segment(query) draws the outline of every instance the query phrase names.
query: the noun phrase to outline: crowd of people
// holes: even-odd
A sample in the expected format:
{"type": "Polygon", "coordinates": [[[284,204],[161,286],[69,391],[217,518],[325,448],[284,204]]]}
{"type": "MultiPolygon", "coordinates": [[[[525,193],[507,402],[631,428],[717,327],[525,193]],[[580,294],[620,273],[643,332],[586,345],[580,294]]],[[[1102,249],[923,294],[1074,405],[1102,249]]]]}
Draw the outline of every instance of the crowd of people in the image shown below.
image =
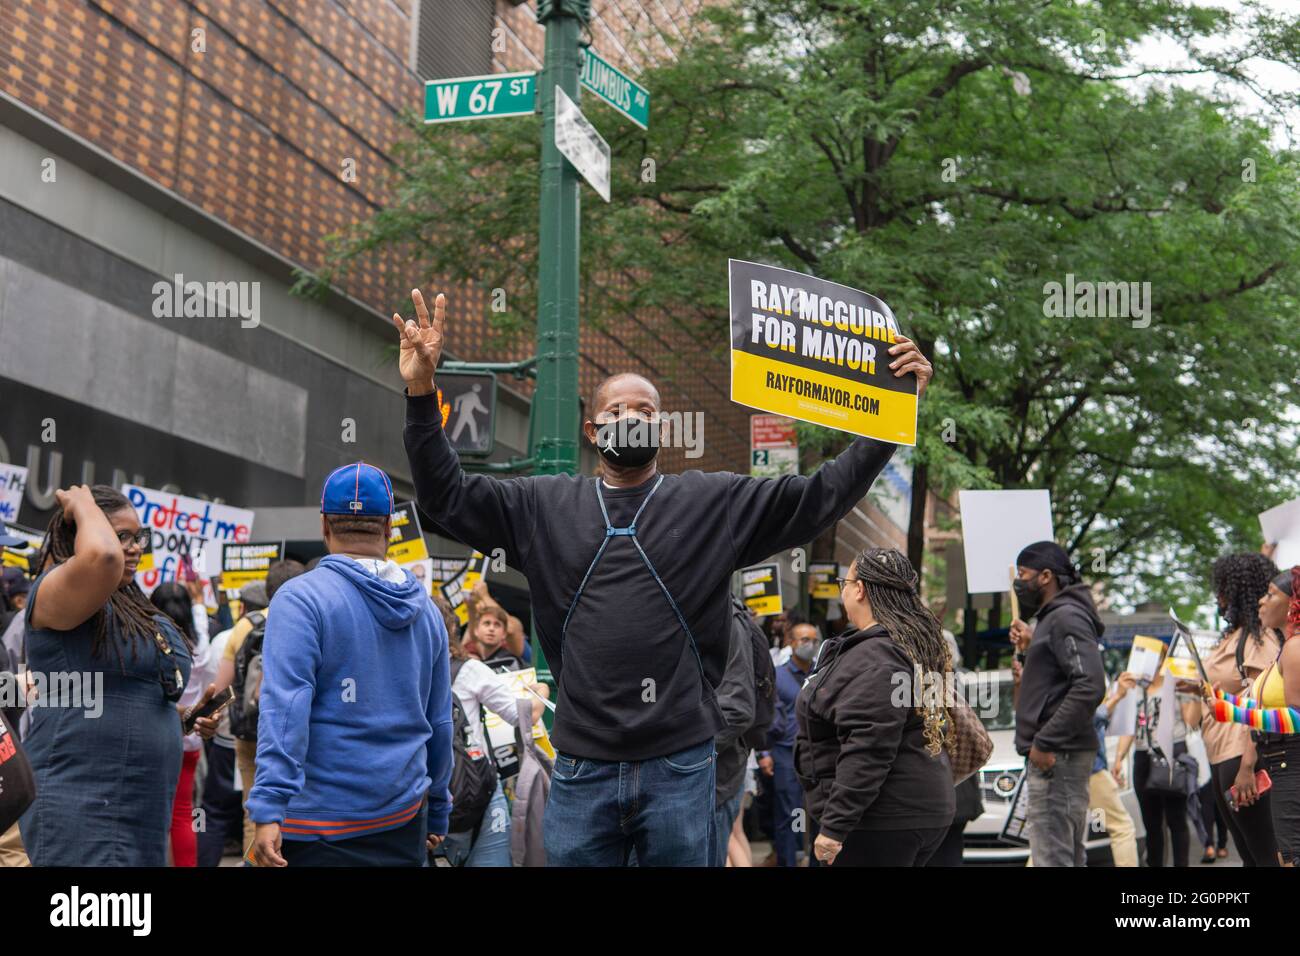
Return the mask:
{"type": "MultiPolygon", "coordinates": [[[[468,624],[388,554],[395,500],[388,475],[359,461],[325,477],[320,506],[324,556],[305,565],[285,559],[239,592],[237,621],[224,594],[211,615],[193,573],[144,595],[135,578],[149,536],[125,496],[106,485],[62,489],[31,576],[6,575],[3,678],[27,688],[26,706],[9,713],[35,784],[19,821],[0,836],[0,862],[40,865],[216,865],[234,849],[248,866],[933,866],[961,864],[964,825],[983,811],[978,770],[993,745],[958,689],[956,644],[920,597],[914,567],[897,549],[864,549],[839,581],[841,632],[830,637],[791,610],[764,627],[733,594],[733,571],[817,538],[865,495],[895,446],[861,438],[812,475],[763,480],[726,473],[659,473],[653,446],[623,442],[619,421],[655,422],[661,409],[654,385],[638,375],[612,375],[592,395],[584,431],[600,455],[599,474],[503,480],[464,471],[443,430],[433,384],[446,316],[441,295],[432,316],[416,291],[416,321],[402,322],[399,365],[407,386],[405,442],[420,508],[444,531],[485,554],[500,548],[529,581],[532,625],[556,686],[536,681],[526,628],[479,583],[467,596],[468,624]],[[59,699],[37,676],[83,674],[80,700],[59,699]],[[771,839],[770,860],[755,861],[750,835],[771,839]],[[489,732],[489,713],[514,732],[504,743],[489,732]],[[534,730],[550,710],[549,736],[534,730]]],[[[1300,568],[1279,574],[1266,555],[1230,555],[1214,567],[1214,586],[1228,629],[1206,663],[1207,682],[1121,675],[1107,688],[1094,597],[1061,546],[1038,541],[1017,558],[1016,749],[1025,757],[1029,839],[1034,866],[1082,866],[1090,808],[1103,814],[1117,865],[1137,864],[1133,828],[1118,793],[1129,749],[1151,865],[1164,862],[1165,832],[1175,865],[1187,863],[1189,808],[1223,822],[1247,865],[1295,865],[1300,644],[1283,638],[1300,630],[1300,568]],[[1108,726],[1126,695],[1140,695],[1136,728],[1108,762],[1108,726]],[[1204,737],[1208,792],[1188,751],[1191,737],[1204,737]]],[[[901,335],[890,352],[897,375],[914,375],[923,394],[931,367],[901,335]]]]}
{"type": "Polygon", "coordinates": [[[1017,748],[1028,759],[1032,855],[1040,865],[1083,865],[1090,810],[1106,830],[1116,866],[1139,865],[1135,823],[1119,798],[1127,759],[1132,753],[1132,785],[1146,837],[1146,865],[1188,867],[1195,833],[1205,865],[1227,858],[1229,834],[1244,867],[1296,866],[1300,776],[1287,759],[1296,753],[1300,713],[1300,643],[1288,640],[1300,630],[1300,567],[1278,571],[1268,553],[1233,553],[1217,560],[1210,576],[1218,611],[1226,626],[1203,662],[1202,679],[1180,681],[1165,668],[1171,645],[1164,644],[1152,676],[1123,672],[1106,688],[1097,646],[1089,632],[1102,633],[1092,601],[1064,550],[1047,542],[1021,553],[1016,588],[1022,610],[1035,624],[1019,620],[1012,625],[1017,683],[1017,748]],[[1118,735],[1114,765],[1109,765],[1106,738],[1118,705],[1130,694],[1134,699],[1134,732],[1118,735]],[[1070,593],[1081,619],[1065,632],[1045,624],[1058,621],[1070,593]]]}
{"type": "MultiPolygon", "coordinates": [[[[550,788],[562,766],[581,779],[580,758],[561,751],[550,761],[527,742],[549,703],[549,686],[528,680],[525,695],[503,677],[532,663],[523,625],[479,582],[468,597],[469,625],[386,557],[391,488],[382,472],[358,463],[329,477],[341,503],[322,520],[329,556],[308,566],[286,559],[239,592],[237,621],[224,600],[210,617],[198,580],[162,584],[146,599],[133,578],[145,540],[126,499],[103,485],[61,492],[34,578],[6,568],[0,624],[9,675],[77,671],[102,675],[103,711],[94,719],[67,705],[9,709],[38,782],[34,803],[0,842],[0,864],[213,866],[241,848],[249,865],[430,862],[477,867],[547,860],[544,816],[515,813],[523,754],[530,750],[550,788]],[[185,734],[179,717],[229,688],[231,705],[185,734]],[[488,738],[488,711],[517,727],[513,758],[488,738]],[[379,807],[372,801],[376,779],[406,783],[379,807]],[[425,719],[412,729],[413,700],[425,719]]],[[[1265,554],[1232,554],[1215,563],[1212,580],[1226,630],[1204,662],[1209,684],[1121,673],[1107,688],[1098,643],[1102,627],[1090,594],[1063,549],[1044,541],[1021,552],[1016,587],[1024,619],[1016,621],[1016,746],[1027,759],[1031,861],[1038,866],[1082,865],[1090,811],[1102,817],[1116,866],[1138,866],[1135,827],[1119,796],[1129,753],[1150,866],[1188,866],[1195,832],[1208,863],[1224,857],[1229,837],[1246,866],[1294,865],[1297,845],[1296,778],[1287,764],[1294,751],[1300,663],[1285,636],[1300,626],[1300,568],[1279,572],[1265,554]],[[1136,733],[1119,737],[1112,767],[1105,742],[1112,716],[1129,694],[1136,699],[1136,733]]],[[[983,812],[977,775],[956,781],[949,758],[954,720],[942,696],[899,707],[894,694],[899,673],[950,674],[958,661],[955,644],[920,599],[912,566],[894,549],[862,551],[840,581],[843,630],[831,638],[792,609],[764,622],[730,596],[724,671],[714,691],[723,722],[711,739],[712,814],[703,866],[960,865],[963,825],[983,812]],[[771,840],[771,855],[754,860],[754,836],[771,840]]],[[[649,866],[654,850],[630,840],[627,861],[649,866]]]]}

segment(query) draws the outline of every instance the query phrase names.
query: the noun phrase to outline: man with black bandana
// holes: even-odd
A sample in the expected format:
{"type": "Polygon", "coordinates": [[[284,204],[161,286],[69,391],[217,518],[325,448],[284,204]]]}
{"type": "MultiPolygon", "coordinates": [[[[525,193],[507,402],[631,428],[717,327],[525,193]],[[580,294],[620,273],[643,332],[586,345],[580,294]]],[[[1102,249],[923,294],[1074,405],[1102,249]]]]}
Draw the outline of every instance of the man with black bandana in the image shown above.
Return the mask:
{"type": "MultiPolygon", "coordinates": [[[[419,290],[411,293],[419,323],[393,318],[402,340],[398,364],[408,392],[405,443],[420,507],[444,530],[486,554],[499,547],[529,581],[536,631],[559,688],[552,739],[558,751],[545,818],[547,865],[626,865],[633,850],[639,865],[708,865],[715,793],[714,736],[724,723],[714,692],[724,674],[730,633],[730,581],[733,570],[808,541],[834,525],[864,496],[897,446],[861,437],[814,475],[765,480],[728,473],[659,474],[655,464],[661,400],[653,384],[636,374],[613,375],[597,388],[582,428],[601,455],[600,476],[554,475],[503,480],[464,472],[441,426],[433,379],[443,343],[445,298],[437,296],[432,320],[419,290]]],[[[889,353],[896,376],[916,374],[920,394],[931,377],[932,367],[912,342],[900,335],[889,353]]]]}
{"type": "Polygon", "coordinates": [[[1031,638],[1028,624],[1018,619],[1012,623],[1012,638],[1025,655],[1016,710],[1015,749],[1028,758],[1029,835],[1034,866],[1084,866],[1090,776],[1098,746],[1093,717],[1104,695],[1105,679],[1098,640],[1104,629],[1087,586],[1082,584],[1066,550],[1053,542],[1045,541],[1029,545],[1017,556],[1017,578],[1013,583],[1023,617],[1037,619],[1031,638]]]}

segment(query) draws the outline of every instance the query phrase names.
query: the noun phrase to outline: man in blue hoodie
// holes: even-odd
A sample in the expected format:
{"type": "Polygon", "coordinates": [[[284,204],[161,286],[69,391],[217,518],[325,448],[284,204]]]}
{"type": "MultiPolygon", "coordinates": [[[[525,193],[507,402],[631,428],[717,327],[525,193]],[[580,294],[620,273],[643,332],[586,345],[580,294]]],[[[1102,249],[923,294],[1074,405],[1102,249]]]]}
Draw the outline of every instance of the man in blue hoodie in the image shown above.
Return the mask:
{"type": "Polygon", "coordinates": [[[335,470],[325,481],[321,503],[323,538],[329,553],[313,570],[286,583],[275,595],[264,642],[256,778],[246,806],[256,826],[254,860],[260,865],[422,865],[426,847],[435,848],[447,832],[452,764],[452,724],[447,632],[440,616],[419,582],[386,557],[393,503],[390,479],[375,467],[357,462],[335,470]]]}

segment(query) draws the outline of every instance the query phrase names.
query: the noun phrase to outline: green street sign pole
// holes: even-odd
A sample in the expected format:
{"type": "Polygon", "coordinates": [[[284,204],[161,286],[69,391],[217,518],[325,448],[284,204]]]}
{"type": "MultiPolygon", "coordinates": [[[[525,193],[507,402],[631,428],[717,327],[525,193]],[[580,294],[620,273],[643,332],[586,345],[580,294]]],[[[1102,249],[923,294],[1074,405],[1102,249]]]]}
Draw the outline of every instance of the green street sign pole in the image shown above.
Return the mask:
{"type": "MultiPolygon", "coordinates": [[[[578,173],[565,159],[555,144],[556,86],[576,101],[579,95],[580,31],[589,16],[590,0],[539,0],[538,20],[545,28],[545,61],[539,88],[543,115],[539,249],[539,298],[537,322],[537,382],[533,398],[530,453],[536,475],[572,474],[578,471],[579,433],[578,369],[580,201],[578,173]]],[[[533,652],[539,679],[551,682],[550,671],[534,633],[533,652]]]]}

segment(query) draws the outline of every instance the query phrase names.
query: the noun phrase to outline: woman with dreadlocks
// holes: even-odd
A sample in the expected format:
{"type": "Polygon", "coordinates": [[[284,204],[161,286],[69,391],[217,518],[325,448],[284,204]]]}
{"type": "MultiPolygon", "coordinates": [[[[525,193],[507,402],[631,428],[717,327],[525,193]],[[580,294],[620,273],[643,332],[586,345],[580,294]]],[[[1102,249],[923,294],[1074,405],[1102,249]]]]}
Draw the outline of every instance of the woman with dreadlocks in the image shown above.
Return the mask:
{"type": "Polygon", "coordinates": [[[188,678],[191,653],[171,620],[157,611],[133,579],[148,536],[127,499],[111,486],[77,486],[56,492],[58,509],[50,521],[39,558],[41,573],[30,591],[25,637],[32,674],[80,675],[81,700],[37,699],[25,744],[37,781],[37,798],[20,821],[22,838],[33,865],[74,866],[165,865],[172,801],[182,762],[181,726],[176,706],[188,678]]]}
{"type": "MultiPolygon", "coordinates": [[[[1277,659],[1281,645],[1279,632],[1261,623],[1260,606],[1278,572],[1271,559],[1262,554],[1243,552],[1220,557],[1213,565],[1212,578],[1220,613],[1228,627],[1203,663],[1210,682],[1220,692],[1236,696],[1249,688],[1254,679],[1277,659]]],[[[1214,795],[1244,866],[1276,867],[1276,846],[1268,793],[1259,794],[1256,785],[1257,749],[1248,726],[1216,721],[1211,707],[1199,707],[1202,735],[1211,767],[1211,782],[1214,795]],[[1228,792],[1236,785],[1236,810],[1229,805],[1228,792]]]]}
{"type": "Polygon", "coordinates": [[[814,842],[814,855],[821,864],[840,866],[924,866],[943,840],[956,812],[953,779],[946,748],[949,722],[945,701],[952,679],[952,661],[938,621],[918,598],[916,574],[904,555],[892,548],[862,551],[839,586],[851,629],[825,643],[815,667],[797,698],[796,770],[807,796],[807,808],[820,830],[814,842]]]}

